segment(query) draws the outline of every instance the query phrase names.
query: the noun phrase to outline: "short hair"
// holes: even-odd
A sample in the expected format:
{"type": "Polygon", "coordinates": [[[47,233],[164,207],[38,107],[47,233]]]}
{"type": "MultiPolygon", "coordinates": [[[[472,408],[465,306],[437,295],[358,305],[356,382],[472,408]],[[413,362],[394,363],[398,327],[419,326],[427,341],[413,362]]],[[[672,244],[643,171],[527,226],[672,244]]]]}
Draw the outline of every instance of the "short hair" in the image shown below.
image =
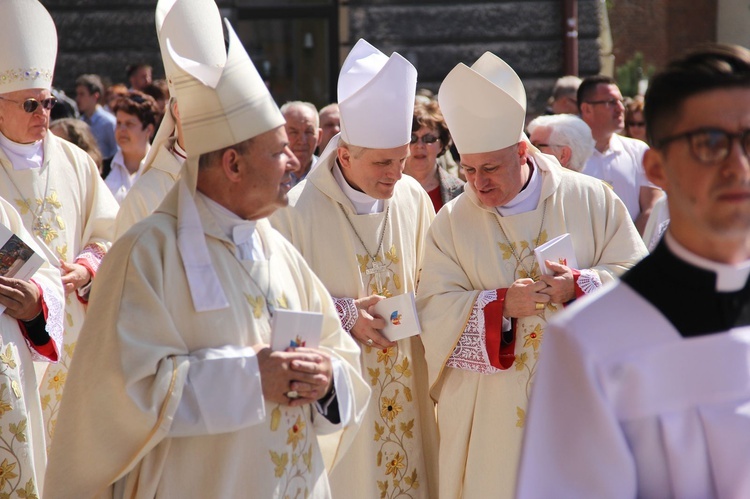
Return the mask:
{"type": "Polygon", "coordinates": [[[590,127],[579,117],[571,114],[559,114],[557,115],[546,115],[538,117],[531,121],[527,128],[530,134],[538,127],[545,127],[550,128],[549,141],[553,150],[558,151],[560,146],[568,146],[571,150],[571,157],[569,168],[580,173],[594,150],[595,144],[590,127]]]}
{"type": "Polygon", "coordinates": [[[167,82],[163,79],[158,79],[153,81],[143,89],[144,93],[151,96],[156,100],[168,100],[170,96],[167,82]]]}
{"type": "Polygon", "coordinates": [[[315,105],[309,102],[301,101],[289,101],[280,106],[280,111],[284,116],[287,110],[298,108],[308,109],[312,112],[313,120],[315,128],[319,128],[320,124],[318,111],[315,105]]]}
{"type": "Polygon", "coordinates": [[[552,92],[551,99],[554,100],[567,96],[576,96],[582,80],[578,77],[573,75],[567,75],[557,79],[554,85],[552,92]]]}
{"type": "Polygon", "coordinates": [[[64,131],[66,140],[74,144],[90,155],[101,172],[103,158],[94,136],[89,125],[80,119],[72,118],[63,118],[50,122],[50,129],[58,127],[64,131]]]}
{"type": "Polygon", "coordinates": [[[146,63],[136,63],[126,66],[126,75],[128,79],[135,73],[140,69],[145,68],[152,70],[152,66],[146,63]]]}
{"type": "Polygon", "coordinates": [[[247,153],[253,142],[255,137],[252,137],[236,144],[213,151],[201,154],[199,157],[198,168],[205,170],[221,160],[221,158],[226,151],[233,149],[237,151],[241,155],[247,153]]]}
{"type": "Polygon", "coordinates": [[[102,95],[104,90],[104,86],[101,79],[98,75],[94,74],[83,74],[78,77],[75,82],[75,87],[81,86],[85,87],[90,94],[98,93],[102,95]]]}
{"type": "Polygon", "coordinates": [[[441,156],[448,150],[452,143],[450,133],[446,122],[439,106],[438,102],[433,100],[428,102],[415,102],[412,123],[412,133],[417,131],[421,126],[437,130],[441,143],[441,150],[437,157],[441,156]]]}
{"type": "Polygon", "coordinates": [[[156,128],[159,111],[157,104],[154,98],[142,92],[135,90],[130,90],[127,95],[121,96],[116,102],[113,109],[113,113],[120,111],[136,116],[142,124],[143,130],[150,124],[156,128]]]}
{"type": "Polygon", "coordinates": [[[367,147],[362,146],[358,146],[347,143],[343,138],[339,137],[338,142],[338,147],[342,147],[348,149],[354,158],[359,158],[367,151],[371,149],[367,147]]]}
{"type": "Polygon", "coordinates": [[[581,82],[577,92],[577,102],[579,111],[581,110],[581,106],[596,92],[596,87],[601,84],[610,85],[617,85],[616,81],[611,77],[604,75],[596,75],[585,77],[581,82]]]}
{"type": "Polygon", "coordinates": [[[319,115],[332,110],[336,110],[339,111],[339,104],[334,102],[327,105],[320,109],[318,112],[319,115]]]}
{"type": "Polygon", "coordinates": [[[669,63],[667,67],[652,77],[645,98],[644,113],[649,143],[658,148],[661,140],[671,132],[680,116],[683,103],[694,95],[719,89],[744,88],[750,87],[750,50],[736,45],[722,44],[712,44],[689,52],[682,57],[669,63]]]}

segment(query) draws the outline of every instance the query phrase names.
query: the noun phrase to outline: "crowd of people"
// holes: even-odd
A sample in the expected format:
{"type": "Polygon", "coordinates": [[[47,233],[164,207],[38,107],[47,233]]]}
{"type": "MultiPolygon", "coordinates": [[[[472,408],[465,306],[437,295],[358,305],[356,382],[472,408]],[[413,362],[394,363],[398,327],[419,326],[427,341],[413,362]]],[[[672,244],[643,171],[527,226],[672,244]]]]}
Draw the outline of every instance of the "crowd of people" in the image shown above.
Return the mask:
{"type": "Polygon", "coordinates": [[[52,86],[57,50],[55,23],[39,0],[6,0],[0,4],[0,42],[19,48],[0,55],[0,222],[32,250],[44,261],[31,278],[0,277],[0,497],[52,498],[259,497],[368,498],[730,498],[750,496],[750,420],[747,413],[750,387],[750,50],[718,43],[687,53],[653,76],[645,96],[624,100],[615,81],[602,75],[558,79],[546,114],[529,121],[524,82],[504,60],[491,52],[449,71],[436,95],[418,87],[417,69],[397,52],[388,55],[361,38],[340,67],[336,102],[321,108],[299,100],[277,105],[236,34],[213,0],[159,0],[154,19],[166,78],[155,85],[149,65],[130,65],[127,85],[105,86],[97,74],[77,77],[75,99],[80,117],[51,118],[58,100],[52,86]],[[384,331],[410,310],[383,317],[375,311],[386,299],[406,296],[422,334],[393,338],[384,331]],[[269,345],[293,327],[294,346],[278,350],[269,345]]]}

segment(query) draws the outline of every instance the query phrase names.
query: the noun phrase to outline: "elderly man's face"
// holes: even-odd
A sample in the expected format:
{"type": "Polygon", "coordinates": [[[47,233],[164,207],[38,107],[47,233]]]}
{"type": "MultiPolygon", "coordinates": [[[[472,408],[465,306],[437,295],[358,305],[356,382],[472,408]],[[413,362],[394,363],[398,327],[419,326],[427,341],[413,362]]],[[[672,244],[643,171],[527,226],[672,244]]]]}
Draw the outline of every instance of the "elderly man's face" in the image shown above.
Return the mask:
{"type": "MultiPolygon", "coordinates": [[[[746,246],[750,230],[750,160],[736,136],[732,140],[727,158],[707,163],[699,161],[695,154],[697,150],[718,150],[714,146],[720,142],[710,140],[708,135],[691,139],[686,137],[675,139],[662,147],[648,151],[644,159],[644,167],[650,180],[667,192],[670,217],[670,231],[687,247],[707,257],[724,245],[720,241],[737,240],[746,246]]],[[[744,88],[710,90],[693,96],[684,102],[676,124],[658,140],[704,129],[716,129],[732,134],[746,133],[750,128],[750,89],[744,88]]]]}
{"type": "Polygon", "coordinates": [[[285,111],[284,115],[286,122],[285,127],[291,149],[300,164],[300,171],[294,173],[302,174],[310,167],[320,134],[320,130],[316,125],[316,121],[312,109],[304,107],[293,107],[285,111]]]}
{"type": "Polygon", "coordinates": [[[331,139],[340,132],[340,113],[337,107],[329,107],[320,112],[320,124],[321,132],[320,145],[321,153],[331,139]]]}
{"type": "Polygon", "coordinates": [[[0,132],[14,142],[25,144],[32,143],[43,139],[46,135],[49,124],[50,111],[39,105],[32,113],[27,113],[23,107],[23,102],[30,98],[40,102],[53,96],[48,89],[29,89],[1,94],[0,99],[0,132]]]}
{"type": "Polygon", "coordinates": [[[470,187],[476,192],[478,198],[485,206],[492,207],[503,206],[509,202],[520,192],[528,177],[528,171],[526,166],[528,145],[525,141],[500,150],[484,153],[461,154],[461,164],[470,187]]]}

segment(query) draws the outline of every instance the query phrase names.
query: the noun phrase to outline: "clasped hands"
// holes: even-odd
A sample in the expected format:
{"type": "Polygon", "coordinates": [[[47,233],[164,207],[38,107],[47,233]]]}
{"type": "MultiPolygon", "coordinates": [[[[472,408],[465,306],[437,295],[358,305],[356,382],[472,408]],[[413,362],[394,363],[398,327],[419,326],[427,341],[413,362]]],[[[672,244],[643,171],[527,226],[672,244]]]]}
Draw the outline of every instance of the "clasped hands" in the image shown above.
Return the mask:
{"type": "Polygon", "coordinates": [[[273,351],[266,345],[259,345],[256,349],[256,354],[259,365],[263,395],[267,400],[281,404],[295,407],[312,403],[322,398],[329,393],[333,385],[333,369],[330,354],[318,349],[301,347],[290,348],[285,351],[273,351]]]}
{"type": "Polygon", "coordinates": [[[506,293],[503,311],[505,317],[519,318],[538,314],[547,303],[566,303],[575,297],[575,284],[572,270],[568,267],[546,259],[545,264],[552,271],[554,275],[542,275],[538,281],[527,278],[518,279],[509,287],[506,293]]]}

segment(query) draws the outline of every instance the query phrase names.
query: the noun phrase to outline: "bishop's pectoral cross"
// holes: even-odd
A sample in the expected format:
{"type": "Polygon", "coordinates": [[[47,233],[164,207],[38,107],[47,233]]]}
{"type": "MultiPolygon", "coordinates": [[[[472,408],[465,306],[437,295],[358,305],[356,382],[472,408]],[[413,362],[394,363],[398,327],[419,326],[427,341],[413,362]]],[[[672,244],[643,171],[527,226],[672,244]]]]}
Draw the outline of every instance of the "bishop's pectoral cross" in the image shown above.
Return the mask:
{"type": "Polygon", "coordinates": [[[374,275],[376,283],[377,289],[377,294],[381,294],[384,292],[384,288],[382,278],[384,274],[387,274],[387,265],[380,260],[373,260],[370,268],[365,269],[367,276],[374,275]]]}

